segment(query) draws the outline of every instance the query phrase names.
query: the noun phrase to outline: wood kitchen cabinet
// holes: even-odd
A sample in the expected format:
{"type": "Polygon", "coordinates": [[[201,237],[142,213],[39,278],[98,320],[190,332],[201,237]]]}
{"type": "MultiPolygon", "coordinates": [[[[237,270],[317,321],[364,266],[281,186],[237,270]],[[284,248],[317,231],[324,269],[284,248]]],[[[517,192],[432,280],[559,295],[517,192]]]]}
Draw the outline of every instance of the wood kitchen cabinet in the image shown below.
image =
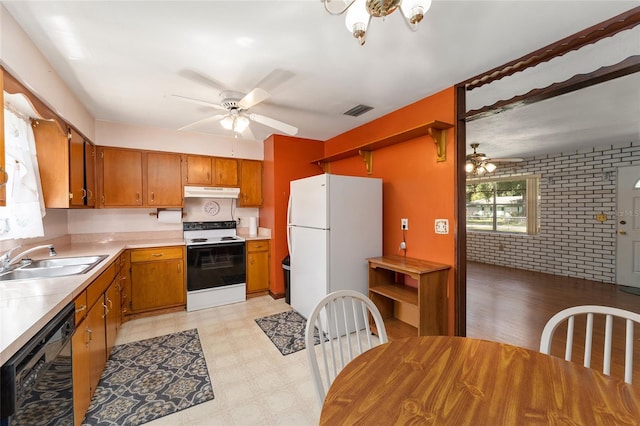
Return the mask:
{"type": "Polygon", "coordinates": [[[101,203],[103,207],[181,207],[183,203],[181,169],[181,155],[176,153],[169,153],[121,148],[100,147],[100,183],[102,187],[101,203]]]}
{"type": "Polygon", "coordinates": [[[238,162],[236,159],[216,157],[214,162],[215,164],[214,185],[219,186],[231,186],[233,187],[238,186],[238,162]]]}
{"type": "Polygon", "coordinates": [[[262,172],[263,164],[261,161],[247,160],[240,160],[240,192],[238,200],[238,207],[257,207],[261,206],[263,202],[262,191],[262,172]]]}
{"type": "Polygon", "coordinates": [[[184,184],[189,185],[208,186],[212,185],[213,179],[213,158],[208,156],[184,155],[184,184]]]}
{"type": "Polygon", "coordinates": [[[143,205],[143,182],[142,151],[129,149],[105,147],[100,147],[99,152],[101,190],[101,205],[104,207],[138,207],[143,205]]]}
{"type": "Polygon", "coordinates": [[[119,324],[111,320],[109,314],[114,292],[113,286],[117,284],[116,277],[117,266],[114,262],[105,269],[74,301],[76,306],[76,328],[72,341],[72,354],[74,410],[75,424],[80,426],[106,364],[110,349],[107,344],[113,345],[119,324]]]}
{"type": "Polygon", "coordinates": [[[208,186],[227,186],[236,187],[239,183],[239,175],[238,160],[230,158],[214,157],[195,155],[184,155],[184,167],[183,172],[185,185],[208,186]]]}
{"type": "Polygon", "coordinates": [[[180,207],[183,203],[183,188],[181,176],[181,155],[173,153],[147,152],[145,155],[145,160],[146,170],[144,176],[144,181],[145,205],[151,207],[180,207]]]}
{"type": "Polygon", "coordinates": [[[184,246],[171,246],[143,249],[131,249],[131,296],[129,304],[129,313],[134,314],[176,307],[184,307],[186,302],[185,250],[184,246]]]}
{"type": "Polygon", "coordinates": [[[95,146],[86,140],[74,129],[62,129],[57,121],[33,120],[33,127],[45,206],[49,208],[61,208],[94,207],[96,191],[95,158],[95,146]]]}
{"type": "Polygon", "coordinates": [[[130,265],[130,251],[127,250],[120,256],[119,260],[121,268],[118,278],[120,283],[120,302],[121,306],[120,310],[121,316],[121,321],[124,322],[129,312],[129,303],[131,292],[130,265]]]}
{"type": "Polygon", "coordinates": [[[246,250],[247,254],[246,259],[246,288],[247,294],[265,291],[269,290],[269,268],[270,242],[267,240],[254,240],[246,242],[246,250]]]}

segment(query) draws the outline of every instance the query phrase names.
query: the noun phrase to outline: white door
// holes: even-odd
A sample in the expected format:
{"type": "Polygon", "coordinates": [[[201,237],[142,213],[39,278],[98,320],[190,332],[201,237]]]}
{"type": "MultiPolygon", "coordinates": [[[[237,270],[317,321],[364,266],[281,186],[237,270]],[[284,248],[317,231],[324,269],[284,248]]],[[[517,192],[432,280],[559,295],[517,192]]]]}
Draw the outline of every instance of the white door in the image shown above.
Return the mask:
{"type": "Polygon", "coordinates": [[[292,225],[323,229],[328,229],[329,225],[328,220],[327,194],[328,190],[328,175],[323,174],[303,179],[291,181],[290,188],[289,224],[292,225]]]}
{"type": "Polygon", "coordinates": [[[617,238],[617,284],[636,287],[640,287],[640,166],[618,168],[617,195],[618,202],[617,229],[618,233],[617,238]]]}
{"type": "Polygon", "coordinates": [[[328,250],[328,235],[329,231],[316,229],[292,226],[290,230],[290,239],[291,243],[290,252],[291,282],[290,295],[291,307],[304,317],[308,318],[315,305],[327,294],[327,285],[329,265],[327,260],[328,250]]]}

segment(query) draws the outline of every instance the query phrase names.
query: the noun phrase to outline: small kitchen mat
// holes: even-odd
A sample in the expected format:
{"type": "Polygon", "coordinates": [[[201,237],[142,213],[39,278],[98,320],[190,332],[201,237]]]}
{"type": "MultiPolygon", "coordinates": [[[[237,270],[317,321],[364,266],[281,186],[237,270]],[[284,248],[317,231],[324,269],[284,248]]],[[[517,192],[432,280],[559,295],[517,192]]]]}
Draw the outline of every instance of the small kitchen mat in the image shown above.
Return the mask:
{"type": "MultiPolygon", "coordinates": [[[[293,310],[280,313],[256,319],[254,320],[280,352],[284,355],[287,355],[305,349],[305,337],[306,319],[293,310]]],[[[315,332],[315,345],[320,343],[318,331],[316,327],[315,332]]]]}
{"type": "Polygon", "coordinates": [[[82,425],[99,426],[140,425],[215,398],[198,334],[196,328],[145,340],[114,346],[82,425]]]}

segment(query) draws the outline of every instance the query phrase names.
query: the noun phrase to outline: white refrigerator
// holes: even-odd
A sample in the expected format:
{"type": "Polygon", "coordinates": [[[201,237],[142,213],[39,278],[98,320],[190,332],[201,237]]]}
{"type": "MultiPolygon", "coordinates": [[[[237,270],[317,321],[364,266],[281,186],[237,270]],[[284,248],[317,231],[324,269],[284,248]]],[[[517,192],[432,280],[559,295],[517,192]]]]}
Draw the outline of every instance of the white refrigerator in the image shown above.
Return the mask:
{"type": "Polygon", "coordinates": [[[322,297],[336,290],[349,289],[368,295],[368,258],[382,256],[382,179],[368,178],[324,174],[290,182],[287,237],[290,256],[290,297],[291,307],[307,319],[322,297]]]}

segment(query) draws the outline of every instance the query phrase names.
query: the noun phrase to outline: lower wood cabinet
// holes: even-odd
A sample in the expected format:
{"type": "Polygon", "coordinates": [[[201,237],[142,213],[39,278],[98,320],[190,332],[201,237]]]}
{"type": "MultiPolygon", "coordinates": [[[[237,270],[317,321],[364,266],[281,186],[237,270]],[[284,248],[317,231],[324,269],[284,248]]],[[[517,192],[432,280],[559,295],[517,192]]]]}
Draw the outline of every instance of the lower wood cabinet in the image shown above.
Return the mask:
{"type": "Polygon", "coordinates": [[[129,309],[129,314],[132,314],[175,307],[184,306],[186,301],[185,249],[184,245],[131,250],[131,291],[129,309]]]}
{"type": "Polygon", "coordinates": [[[247,253],[246,260],[246,288],[248,294],[258,292],[269,290],[269,267],[270,245],[269,240],[255,240],[246,242],[246,249],[247,253]]]}

